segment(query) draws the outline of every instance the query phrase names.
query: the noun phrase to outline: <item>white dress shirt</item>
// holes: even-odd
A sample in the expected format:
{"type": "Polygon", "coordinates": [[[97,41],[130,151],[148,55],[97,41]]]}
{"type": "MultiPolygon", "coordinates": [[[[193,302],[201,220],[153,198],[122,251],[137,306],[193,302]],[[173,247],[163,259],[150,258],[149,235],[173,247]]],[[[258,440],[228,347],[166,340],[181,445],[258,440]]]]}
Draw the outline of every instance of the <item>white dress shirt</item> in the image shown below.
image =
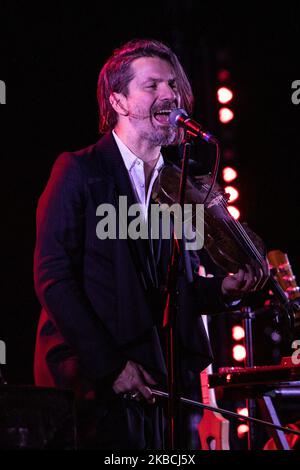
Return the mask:
{"type": "Polygon", "coordinates": [[[157,176],[159,171],[163,165],[164,161],[162,155],[160,154],[152,173],[151,178],[149,185],[147,195],[146,192],[146,187],[144,167],[144,161],[137,157],[123,142],[117,135],[113,130],[112,133],[116,141],[118,147],[131,180],[132,186],[136,196],[138,202],[141,206],[146,221],[147,219],[149,202],[154,182],[157,176]]]}

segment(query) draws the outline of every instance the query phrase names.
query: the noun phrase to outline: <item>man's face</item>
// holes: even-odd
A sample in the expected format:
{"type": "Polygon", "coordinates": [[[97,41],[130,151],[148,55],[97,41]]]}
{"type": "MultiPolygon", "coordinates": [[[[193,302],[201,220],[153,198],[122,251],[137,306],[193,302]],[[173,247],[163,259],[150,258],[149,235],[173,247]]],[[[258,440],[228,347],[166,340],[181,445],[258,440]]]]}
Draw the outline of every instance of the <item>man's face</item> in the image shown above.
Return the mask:
{"type": "Polygon", "coordinates": [[[178,135],[178,130],[169,125],[169,114],[171,110],[180,106],[180,100],[174,71],[170,63],[157,57],[143,57],[133,61],[131,65],[131,69],[134,75],[128,86],[128,92],[127,96],[122,98],[125,110],[129,113],[124,124],[129,124],[142,139],[148,140],[151,144],[159,146],[172,144],[176,139],[178,135]]]}

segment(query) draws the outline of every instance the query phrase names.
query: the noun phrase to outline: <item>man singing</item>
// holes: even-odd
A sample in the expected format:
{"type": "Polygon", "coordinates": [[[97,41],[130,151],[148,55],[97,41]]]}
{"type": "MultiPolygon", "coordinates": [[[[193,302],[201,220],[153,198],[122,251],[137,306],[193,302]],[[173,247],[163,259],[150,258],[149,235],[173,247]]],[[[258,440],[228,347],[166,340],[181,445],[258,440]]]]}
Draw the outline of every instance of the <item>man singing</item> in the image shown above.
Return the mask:
{"type": "MultiPolygon", "coordinates": [[[[115,51],[102,68],[98,82],[98,95],[101,137],[98,142],[83,150],[61,154],[56,161],[46,187],[39,201],[37,212],[37,235],[34,264],[35,286],[42,310],[38,328],[35,361],[35,379],[37,385],[73,388],[83,411],[79,420],[79,434],[82,447],[112,449],[161,449],[163,434],[159,413],[150,387],[163,387],[166,382],[165,346],[162,319],[165,302],[165,288],[172,240],[112,237],[98,238],[96,228],[100,218],[97,209],[103,204],[111,204],[119,214],[119,198],[126,195],[128,206],[139,203],[144,217],[147,222],[153,184],[164,162],[160,147],[177,144],[180,140],[180,132],[168,123],[171,109],[181,107],[192,113],[193,97],[190,84],[176,56],[166,45],[154,40],[134,40],[115,51]]],[[[212,355],[200,314],[222,312],[230,302],[251,290],[259,280],[250,266],[240,269],[236,275],[207,279],[198,275],[196,255],[188,251],[185,256],[192,268],[188,276],[185,263],[181,263],[178,282],[178,338],[181,354],[181,370],[199,372],[211,362],[212,355]]]]}

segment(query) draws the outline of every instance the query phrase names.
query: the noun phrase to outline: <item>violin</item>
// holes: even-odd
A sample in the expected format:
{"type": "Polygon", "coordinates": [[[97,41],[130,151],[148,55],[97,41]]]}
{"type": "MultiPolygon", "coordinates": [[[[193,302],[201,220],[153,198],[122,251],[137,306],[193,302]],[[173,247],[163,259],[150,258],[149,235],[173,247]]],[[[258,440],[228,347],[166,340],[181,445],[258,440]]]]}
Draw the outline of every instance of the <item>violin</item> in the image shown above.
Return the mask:
{"type": "MultiPolygon", "coordinates": [[[[206,200],[207,193],[209,189],[209,176],[205,175],[194,180],[188,179],[186,185],[185,204],[204,204],[204,247],[216,264],[227,272],[235,273],[247,264],[251,264],[254,268],[260,268],[267,277],[268,271],[266,258],[266,254],[263,244],[253,232],[251,233],[255,241],[249,237],[250,229],[248,229],[232,217],[227,208],[227,198],[226,193],[219,188],[210,192],[209,196],[206,200]]],[[[157,178],[154,183],[152,191],[152,197],[155,202],[168,205],[178,203],[178,193],[181,171],[177,166],[165,165],[160,171],[157,178]]]]}
{"type": "MultiPolygon", "coordinates": [[[[222,188],[217,186],[211,191],[210,178],[209,174],[195,178],[187,178],[184,204],[191,204],[194,209],[197,204],[204,204],[204,247],[216,265],[220,267],[227,273],[235,273],[244,268],[247,264],[252,266],[259,280],[253,290],[258,290],[266,286],[270,289],[286,313],[289,325],[288,329],[293,329],[294,312],[285,293],[269,269],[266,250],[263,241],[248,226],[233,218],[228,209],[228,197],[222,188]]],[[[176,165],[165,165],[161,169],[154,183],[152,190],[152,199],[161,205],[162,209],[178,202],[181,171],[176,165]]],[[[196,212],[193,208],[193,218],[196,212]]]]}

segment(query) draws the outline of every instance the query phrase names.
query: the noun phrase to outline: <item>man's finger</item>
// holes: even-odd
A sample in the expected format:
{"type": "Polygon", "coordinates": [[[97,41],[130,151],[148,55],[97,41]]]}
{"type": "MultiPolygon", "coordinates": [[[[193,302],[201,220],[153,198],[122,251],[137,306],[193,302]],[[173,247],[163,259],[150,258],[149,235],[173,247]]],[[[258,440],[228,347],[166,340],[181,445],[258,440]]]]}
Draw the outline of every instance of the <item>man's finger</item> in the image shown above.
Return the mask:
{"type": "Polygon", "coordinates": [[[248,292],[251,290],[255,289],[255,287],[257,284],[258,280],[258,276],[254,267],[248,264],[246,264],[246,267],[247,271],[246,271],[244,279],[245,279],[245,283],[243,287],[241,289],[242,292],[248,292]]]}
{"type": "Polygon", "coordinates": [[[239,269],[239,271],[235,274],[232,277],[231,275],[231,280],[232,280],[235,286],[235,289],[241,289],[242,286],[244,286],[245,280],[245,272],[243,269],[239,269]]]}
{"type": "Polygon", "coordinates": [[[236,280],[242,283],[244,279],[245,273],[245,271],[244,270],[240,268],[237,273],[233,276],[236,280]]]}
{"type": "Polygon", "coordinates": [[[245,285],[241,288],[241,292],[245,292],[245,293],[250,291],[250,290],[254,289],[257,283],[257,279],[256,276],[252,276],[248,275],[248,277],[246,274],[245,281],[245,285]]]}
{"type": "Polygon", "coordinates": [[[147,383],[151,385],[155,385],[157,383],[155,379],[140,365],[138,365],[138,367],[143,376],[147,383]]]}
{"type": "Polygon", "coordinates": [[[138,389],[141,394],[146,400],[149,404],[153,404],[155,401],[155,399],[149,387],[146,386],[142,384],[141,383],[138,387],[138,389]]]}

